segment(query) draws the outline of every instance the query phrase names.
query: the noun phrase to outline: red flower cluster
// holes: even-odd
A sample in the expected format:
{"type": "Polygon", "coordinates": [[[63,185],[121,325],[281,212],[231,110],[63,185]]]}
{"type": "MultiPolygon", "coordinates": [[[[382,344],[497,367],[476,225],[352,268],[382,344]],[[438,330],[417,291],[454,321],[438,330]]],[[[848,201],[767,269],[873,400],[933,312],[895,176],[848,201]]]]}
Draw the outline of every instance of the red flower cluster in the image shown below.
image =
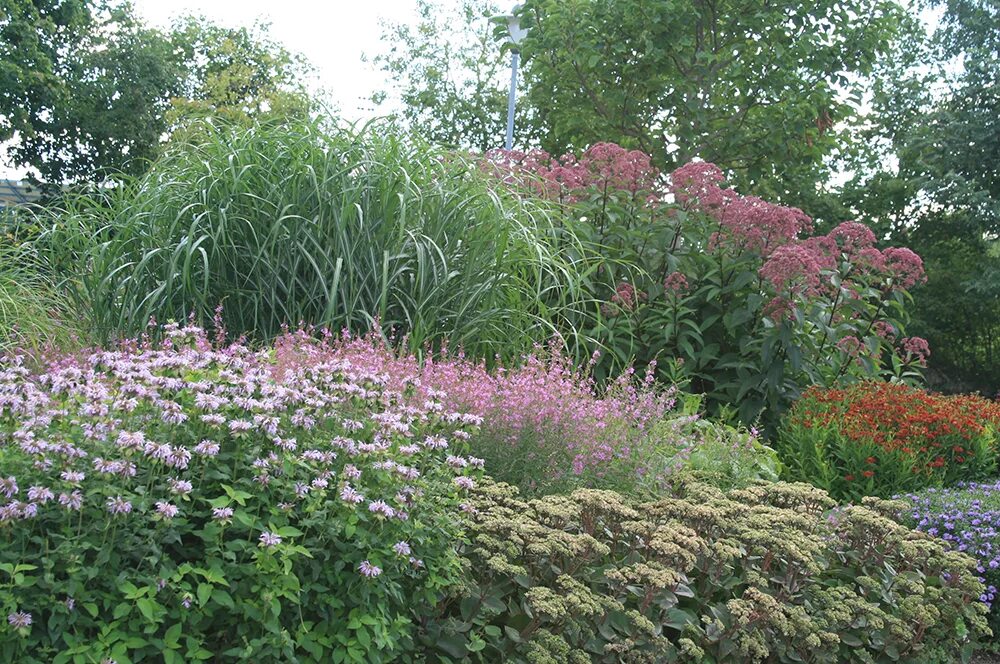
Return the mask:
{"type": "MultiPolygon", "coordinates": [[[[794,422],[809,428],[836,425],[843,436],[856,441],[872,441],[886,449],[926,453],[940,447],[943,452],[958,454],[954,459],[960,462],[969,452],[963,445],[948,445],[942,439],[953,436],[966,440],[981,435],[988,426],[1000,427],[1000,404],[976,395],[943,396],[897,383],[862,382],[843,389],[810,388],[803,396],[791,415],[794,422]]],[[[934,461],[941,465],[945,463],[943,459],[934,461]]]]}

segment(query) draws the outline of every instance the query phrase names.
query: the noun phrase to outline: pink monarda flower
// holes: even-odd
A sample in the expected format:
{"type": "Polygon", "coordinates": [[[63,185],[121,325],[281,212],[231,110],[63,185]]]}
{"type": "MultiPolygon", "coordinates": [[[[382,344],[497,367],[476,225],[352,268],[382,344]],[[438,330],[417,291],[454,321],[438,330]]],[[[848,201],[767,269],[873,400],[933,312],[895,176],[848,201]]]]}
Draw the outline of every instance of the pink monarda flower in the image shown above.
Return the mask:
{"type": "Polygon", "coordinates": [[[388,518],[392,518],[396,514],[396,510],[383,501],[381,500],[376,500],[369,503],[368,508],[370,512],[383,515],[388,518]]]}
{"type": "Polygon", "coordinates": [[[227,524],[233,516],[234,512],[233,508],[227,507],[221,507],[219,508],[213,508],[213,519],[227,524]]]}
{"type": "Polygon", "coordinates": [[[64,471],[59,475],[63,480],[72,484],[77,484],[81,482],[85,479],[85,473],[74,471],[64,471]]]}
{"type": "Polygon", "coordinates": [[[33,486],[29,488],[27,493],[29,500],[38,502],[44,504],[55,498],[53,491],[48,488],[40,486],[33,486]]]}
{"type": "Polygon", "coordinates": [[[454,478],[453,482],[457,486],[462,489],[470,490],[474,488],[475,484],[474,479],[464,476],[461,476],[454,478]]]}
{"type": "Polygon", "coordinates": [[[229,428],[232,433],[237,435],[248,432],[253,429],[254,425],[252,422],[245,420],[234,420],[229,422],[229,428]]]}
{"type": "Polygon", "coordinates": [[[279,535],[265,531],[259,536],[259,546],[270,548],[282,543],[282,539],[279,535]]]}
{"type": "Polygon", "coordinates": [[[393,545],[393,549],[398,555],[403,556],[408,556],[412,553],[411,548],[408,542],[404,541],[400,541],[393,545]]]}
{"type": "Polygon", "coordinates": [[[83,496],[81,492],[77,490],[75,490],[70,493],[61,492],[58,499],[59,503],[71,511],[75,511],[81,508],[83,501],[83,496]]]}
{"type": "Polygon", "coordinates": [[[18,611],[8,615],[8,623],[16,629],[25,628],[29,627],[32,623],[32,615],[27,612],[18,611]]]}
{"type": "Polygon", "coordinates": [[[214,457],[220,452],[220,444],[207,440],[203,440],[193,448],[194,453],[206,457],[214,457]]]}
{"type": "Polygon", "coordinates": [[[107,511],[112,514],[118,515],[121,514],[127,514],[131,512],[133,508],[131,502],[126,500],[119,495],[112,498],[108,498],[106,502],[107,511]]]}
{"type": "Polygon", "coordinates": [[[156,504],[156,511],[159,516],[166,520],[172,519],[178,514],[179,510],[176,506],[164,501],[158,501],[156,504]]]}
{"type": "Polygon", "coordinates": [[[171,493],[179,495],[187,495],[191,493],[193,489],[193,485],[190,481],[173,478],[168,480],[171,493]]]}
{"type": "Polygon", "coordinates": [[[381,568],[373,564],[368,560],[364,560],[358,565],[358,570],[361,575],[370,578],[378,577],[382,572],[381,568]]]}
{"type": "Polygon", "coordinates": [[[145,436],[143,432],[131,432],[123,431],[119,433],[117,440],[117,445],[120,449],[137,451],[141,449],[145,446],[146,442],[145,436]]]}
{"type": "Polygon", "coordinates": [[[365,500],[364,496],[348,484],[345,484],[340,493],[340,497],[343,501],[354,504],[359,504],[365,500]]]}
{"type": "Polygon", "coordinates": [[[343,472],[344,476],[350,479],[357,479],[361,477],[361,472],[354,464],[348,464],[344,467],[343,472]]]}
{"type": "Polygon", "coordinates": [[[7,498],[11,498],[19,492],[19,488],[15,476],[10,476],[6,478],[0,478],[0,493],[3,493],[7,498]]]}

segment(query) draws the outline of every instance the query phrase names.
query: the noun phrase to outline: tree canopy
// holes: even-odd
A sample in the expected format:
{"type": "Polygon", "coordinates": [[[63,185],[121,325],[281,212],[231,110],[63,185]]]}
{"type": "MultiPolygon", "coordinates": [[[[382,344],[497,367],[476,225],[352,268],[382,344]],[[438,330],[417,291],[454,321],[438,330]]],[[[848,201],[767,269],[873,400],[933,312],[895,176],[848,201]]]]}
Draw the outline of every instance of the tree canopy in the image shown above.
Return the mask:
{"type": "Polygon", "coordinates": [[[168,136],[194,118],[211,114],[239,118],[262,114],[306,114],[312,106],[302,82],[307,65],[268,37],[266,24],[253,29],[220,27],[196,16],[182,19],[166,32],[151,28],[138,19],[129,3],[110,0],[7,0],[0,8],[0,140],[8,142],[8,160],[12,166],[33,167],[41,181],[56,184],[77,181],[98,182],[118,175],[143,173],[168,136]]]}

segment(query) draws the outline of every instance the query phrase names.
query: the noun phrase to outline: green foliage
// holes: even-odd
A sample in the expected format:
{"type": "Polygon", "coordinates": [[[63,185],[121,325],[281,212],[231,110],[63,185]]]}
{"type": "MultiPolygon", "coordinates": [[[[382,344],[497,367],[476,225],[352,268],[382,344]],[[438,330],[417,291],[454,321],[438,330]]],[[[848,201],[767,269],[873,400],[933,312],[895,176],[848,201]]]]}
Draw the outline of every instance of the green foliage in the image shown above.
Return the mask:
{"type": "MultiPolygon", "coordinates": [[[[830,156],[849,149],[845,128],[855,121],[870,68],[879,56],[890,52],[905,11],[891,0],[756,3],[732,1],[703,4],[657,0],[540,0],[525,3],[519,14],[529,33],[523,44],[522,94],[518,97],[516,146],[539,146],[557,155],[605,140],[647,152],[659,167],[670,170],[696,157],[716,163],[732,174],[738,184],[774,198],[814,209],[820,217],[842,220],[846,212],[821,192],[830,156]]],[[[502,143],[506,60],[499,50],[507,38],[506,26],[495,26],[491,45],[481,16],[494,10],[492,4],[479,0],[462,4],[477,20],[456,21],[451,7],[442,3],[421,2],[422,19],[417,30],[395,25],[383,36],[388,54],[379,60],[390,76],[405,105],[404,118],[438,140],[485,149],[502,143]]]]}
{"type": "Polygon", "coordinates": [[[867,131],[862,134],[862,143],[872,146],[867,162],[852,166],[858,177],[847,186],[846,202],[887,235],[901,239],[927,259],[928,284],[915,292],[913,329],[928,339],[933,351],[927,378],[937,387],[950,391],[995,390],[1000,376],[996,339],[1000,329],[1000,294],[997,290],[998,261],[995,244],[1000,224],[1000,130],[995,119],[1000,111],[1000,46],[996,37],[1000,23],[995,2],[976,0],[928,1],[927,6],[942,10],[928,35],[914,29],[912,38],[878,70],[867,131]]]}
{"type": "Polygon", "coordinates": [[[28,664],[108,661],[219,662],[390,662],[412,651],[419,624],[463,577],[455,544],[461,541],[462,480],[472,484],[473,466],[444,448],[464,426],[462,418],[426,403],[411,408],[376,375],[331,364],[283,374],[267,350],[254,353],[241,346],[214,349],[197,330],[167,326],[168,341],[161,347],[129,345],[117,351],[64,361],[35,376],[9,357],[0,362],[0,441],[0,614],[0,660],[28,664]],[[41,446],[11,444],[11,440],[39,440],[41,446]]]}
{"type": "Polygon", "coordinates": [[[50,345],[61,345],[72,340],[75,332],[79,330],[72,319],[74,315],[72,306],[43,272],[39,260],[31,251],[29,246],[13,246],[6,244],[0,248],[0,352],[6,352],[16,348],[27,350],[37,350],[50,345]]]}
{"type": "Polygon", "coordinates": [[[72,181],[96,182],[143,173],[160,151],[163,137],[194,118],[217,113],[229,117],[304,115],[312,105],[303,88],[304,63],[267,37],[265,25],[254,30],[221,28],[194,17],[179,21],[169,34],[145,26],[125,0],[63,2],[10,0],[0,11],[0,141],[15,138],[8,151],[11,165],[32,167],[43,182],[56,185],[72,181]]]}
{"type": "Polygon", "coordinates": [[[377,322],[404,335],[413,350],[444,338],[481,356],[512,355],[528,346],[532,333],[545,337],[552,333],[538,317],[571,295],[573,274],[549,248],[544,210],[491,190],[482,176],[454,155],[398,136],[377,125],[357,130],[325,130],[319,124],[279,122],[255,125],[204,124],[169,149],[146,176],[106,195],[71,199],[66,210],[54,212],[53,229],[43,240],[53,264],[62,266],[76,295],[89,307],[93,328],[105,338],[142,332],[150,318],[211,321],[215,308],[223,304],[225,326],[234,334],[266,339],[299,322],[366,332],[377,322]]]}
{"type": "Polygon", "coordinates": [[[564,314],[575,334],[565,333],[574,347],[603,353],[594,371],[600,381],[631,364],[644,366],[655,360],[670,383],[683,382],[689,391],[707,395],[707,411],[714,416],[725,408],[735,408],[737,417],[748,426],[764,414],[764,426],[772,428],[781,412],[810,385],[832,386],[876,376],[916,380],[924,358],[903,348],[909,296],[907,291],[923,278],[920,258],[903,248],[876,249],[874,233],[861,224],[846,222],[824,235],[813,232],[811,219],[798,209],[776,205],[724,186],[722,172],[714,165],[695,161],[671,173],[666,183],[644,153],[601,142],[581,154],[553,158],[541,151],[490,154],[493,166],[524,195],[539,194],[558,203],[566,228],[593,249],[585,258],[581,281],[589,297],[564,314]]]}
{"type": "MultiPolygon", "coordinates": [[[[509,86],[509,64],[493,34],[494,25],[488,19],[500,13],[500,7],[492,0],[464,0],[456,7],[431,0],[416,0],[419,23],[413,26],[404,23],[384,25],[384,49],[372,58],[373,62],[388,75],[391,85],[389,89],[378,92],[372,100],[378,104],[397,99],[402,105],[401,117],[406,124],[434,143],[449,146],[466,146],[485,151],[502,143],[506,125],[507,84],[509,86]]],[[[524,112],[518,115],[518,139],[522,144],[524,112]]]]}
{"type": "Polygon", "coordinates": [[[699,482],[723,489],[743,488],[761,481],[777,481],[782,467],[775,450],[762,443],[755,432],[695,415],[683,415],[654,425],[649,435],[649,443],[653,451],[649,465],[660,472],[650,472],[650,478],[658,478],[657,484],[646,483],[653,490],[647,492],[653,495],[661,494],[664,484],[678,477],[694,478],[699,482]]]}
{"type": "Polygon", "coordinates": [[[166,124],[173,132],[201,118],[214,117],[237,122],[248,122],[255,118],[307,118],[315,106],[305,89],[305,79],[311,72],[311,67],[302,56],[291,53],[269,36],[267,24],[258,24],[251,28],[226,28],[213,24],[202,17],[189,16],[176,21],[170,31],[169,38],[182,75],[178,91],[170,101],[171,107],[166,114],[166,124]]]}
{"type": "Polygon", "coordinates": [[[901,505],[876,501],[829,512],[834,503],[824,492],[806,485],[772,484],[725,492],[695,483],[679,486],[676,494],[643,504],[608,491],[584,490],[525,502],[505,485],[486,484],[477,489],[471,527],[474,540],[468,551],[474,580],[447,608],[446,619],[431,625],[425,645],[436,649],[444,661],[523,662],[557,664],[593,662],[882,662],[943,663],[968,658],[979,639],[988,634],[985,605],[976,601],[983,589],[970,558],[948,550],[942,542],[905,528],[890,519],[901,505]]]}

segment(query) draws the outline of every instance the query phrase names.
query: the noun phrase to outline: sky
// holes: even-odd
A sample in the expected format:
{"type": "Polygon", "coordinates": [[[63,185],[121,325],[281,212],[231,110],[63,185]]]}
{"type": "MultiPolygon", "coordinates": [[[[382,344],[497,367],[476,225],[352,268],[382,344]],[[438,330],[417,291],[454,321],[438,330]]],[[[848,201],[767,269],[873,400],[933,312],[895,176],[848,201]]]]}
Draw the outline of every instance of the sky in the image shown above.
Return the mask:
{"type": "MultiPolygon", "coordinates": [[[[309,86],[347,121],[369,119],[374,113],[368,100],[373,93],[385,87],[385,75],[369,62],[362,61],[362,54],[373,56],[382,50],[382,21],[411,22],[417,21],[416,2],[411,0],[133,0],[136,11],[149,25],[166,29],[174,19],[188,14],[201,15],[222,26],[251,26],[258,21],[270,23],[269,35],[289,50],[304,55],[316,69],[316,79],[309,81],[309,86]]],[[[27,172],[23,169],[9,169],[0,164],[0,177],[21,178],[27,172]]],[[[515,0],[499,0],[500,7],[513,7],[515,0]]]]}
{"type": "Polygon", "coordinates": [[[373,56],[381,50],[380,40],[382,36],[380,21],[408,22],[417,20],[415,0],[133,0],[137,11],[148,23],[161,28],[168,27],[172,19],[187,14],[200,14],[219,24],[227,26],[251,26],[257,19],[270,23],[270,36],[281,43],[290,51],[303,54],[317,70],[317,77],[311,87],[321,89],[329,98],[345,120],[366,119],[371,113],[368,98],[384,85],[385,76],[372,65],[362,61],[362,54],[373,56]]]}

